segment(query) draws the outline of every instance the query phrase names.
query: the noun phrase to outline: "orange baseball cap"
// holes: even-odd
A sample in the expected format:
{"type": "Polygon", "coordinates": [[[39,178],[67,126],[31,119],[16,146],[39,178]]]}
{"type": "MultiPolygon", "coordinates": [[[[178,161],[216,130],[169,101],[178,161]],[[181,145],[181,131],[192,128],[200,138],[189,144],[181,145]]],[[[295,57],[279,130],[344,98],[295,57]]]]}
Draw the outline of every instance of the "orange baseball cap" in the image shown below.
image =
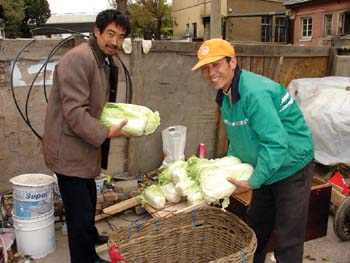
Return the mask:
{"type": "Polygon", "coordinates": [[[203,42],[198,51],[197,54],[199,60],[197,64],[191,70],[195,70],[205,65],[219,60],[225,57],[231,57],[235,56],[235,52],[234,49],[228,41],[218,38],[214,38],[203,42]]]}

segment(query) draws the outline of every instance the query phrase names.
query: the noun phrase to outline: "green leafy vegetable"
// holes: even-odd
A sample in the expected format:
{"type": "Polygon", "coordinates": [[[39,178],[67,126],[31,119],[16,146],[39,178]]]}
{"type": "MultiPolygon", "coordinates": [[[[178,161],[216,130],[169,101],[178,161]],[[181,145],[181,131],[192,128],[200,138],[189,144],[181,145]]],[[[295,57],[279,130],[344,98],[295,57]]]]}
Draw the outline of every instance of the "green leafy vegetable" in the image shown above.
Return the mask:
{"type": "Polygon", "coordinates": [[[255,169],[250,164],[242,163],[237,157],[227,157],[214,159],[210,160],[193,156],[188,159],[188,173],[192,179],[199,183],[199,184],[203,198],[210,204],[221,204],[223,208],[227,207],[229,203],[229,198],[235,189],[234,185],[228,182],[227,178],[233,178],[237,180],[248,180],[255,169]]]}
{"type": "Polygon", "coordinates": [[[157,111],[154,112],[148,108],[144,106],[132,104],[120,103],[113,103],[109,102],[105,104],[105,105],[101,115],[100,122],[105,126],[109,128],[114,125],[119,124],[123,119],[127,119],[128,123],[123,127],[123,131],[124,131],[133,136],[149,135],[154,132],[158,127],[160,123],[160,117],[157,111]]]}
{"type": "Polygon", "coordinates": [[[151,185],[146,188],[141,195],[141,200],[143,205],[146,204],[148,204],[153,207],[157,209],[161,209],[165,207],[166,201],[166,200],[159,185],[151,185]]]}

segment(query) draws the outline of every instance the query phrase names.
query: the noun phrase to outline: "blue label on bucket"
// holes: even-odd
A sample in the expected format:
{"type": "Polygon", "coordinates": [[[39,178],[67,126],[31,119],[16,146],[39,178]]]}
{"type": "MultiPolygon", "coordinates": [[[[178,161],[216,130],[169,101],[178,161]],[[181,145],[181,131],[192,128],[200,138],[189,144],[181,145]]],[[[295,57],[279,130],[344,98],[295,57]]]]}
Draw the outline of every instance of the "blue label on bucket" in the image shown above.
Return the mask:
{"type": "Polygon", "coordinates": [[[32,202],[23,202],[16,200],[15,199],[13,203],[13,207],[14,211],[13,212],[15,216],[23,218],[30,218],[39,216],[44,214],[48,212],[52,209],[53,205],[52,202],[48,201],[32,202]]]}

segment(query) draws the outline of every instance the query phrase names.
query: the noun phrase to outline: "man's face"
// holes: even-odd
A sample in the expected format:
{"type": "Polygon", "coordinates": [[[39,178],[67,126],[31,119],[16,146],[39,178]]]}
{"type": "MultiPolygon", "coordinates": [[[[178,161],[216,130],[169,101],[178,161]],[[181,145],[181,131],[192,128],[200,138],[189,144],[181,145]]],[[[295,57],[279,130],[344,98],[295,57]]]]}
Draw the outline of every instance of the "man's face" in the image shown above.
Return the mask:
{"type": "Polygon", "coordinates": [[[101,33],[97,27],[94,28],[94,34],[97,40],[98,45],[99,47],[106,56],[111,56],[116,54],[118,49],[120,49],[125,38],[125,35],[126,31],[122,27],[118,26],[114,23],[110,23],[105,29],[102,33],[101,33]]]}
{"type": "Polygon", "coordinates": [[[232,57],[230,61],[228,63],[225,57],[219,60],[201,67],[201,71],[203,76],[215,90],[224,89],[222,90],[226,91],[230,84],[234,75],[234,70],[236,66],[236,58],[232,57]]]}

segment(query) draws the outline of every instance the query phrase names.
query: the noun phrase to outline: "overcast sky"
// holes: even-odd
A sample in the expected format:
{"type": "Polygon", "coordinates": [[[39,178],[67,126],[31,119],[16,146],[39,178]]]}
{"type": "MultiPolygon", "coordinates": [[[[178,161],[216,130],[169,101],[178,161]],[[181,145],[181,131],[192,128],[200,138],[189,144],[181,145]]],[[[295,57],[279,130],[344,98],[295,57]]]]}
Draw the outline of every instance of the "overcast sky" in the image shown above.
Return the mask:
{"type": "MultiPolygon", "coordinates": [[[[48,0],[48,1],[50,8],[52,14],[75,13],[97,13],[101,11],[110,7],[108,0],[48,0]]],[[[171,3],[173,1],[171,0],[167,0],[167,3],[171,3]]]]}
{"type": "Polygon", "coordinates": [[[108,0],[48,0],[48,1],[50,8],[52,14],[73,13],[97,13],[109,7],[108,0]]]}

